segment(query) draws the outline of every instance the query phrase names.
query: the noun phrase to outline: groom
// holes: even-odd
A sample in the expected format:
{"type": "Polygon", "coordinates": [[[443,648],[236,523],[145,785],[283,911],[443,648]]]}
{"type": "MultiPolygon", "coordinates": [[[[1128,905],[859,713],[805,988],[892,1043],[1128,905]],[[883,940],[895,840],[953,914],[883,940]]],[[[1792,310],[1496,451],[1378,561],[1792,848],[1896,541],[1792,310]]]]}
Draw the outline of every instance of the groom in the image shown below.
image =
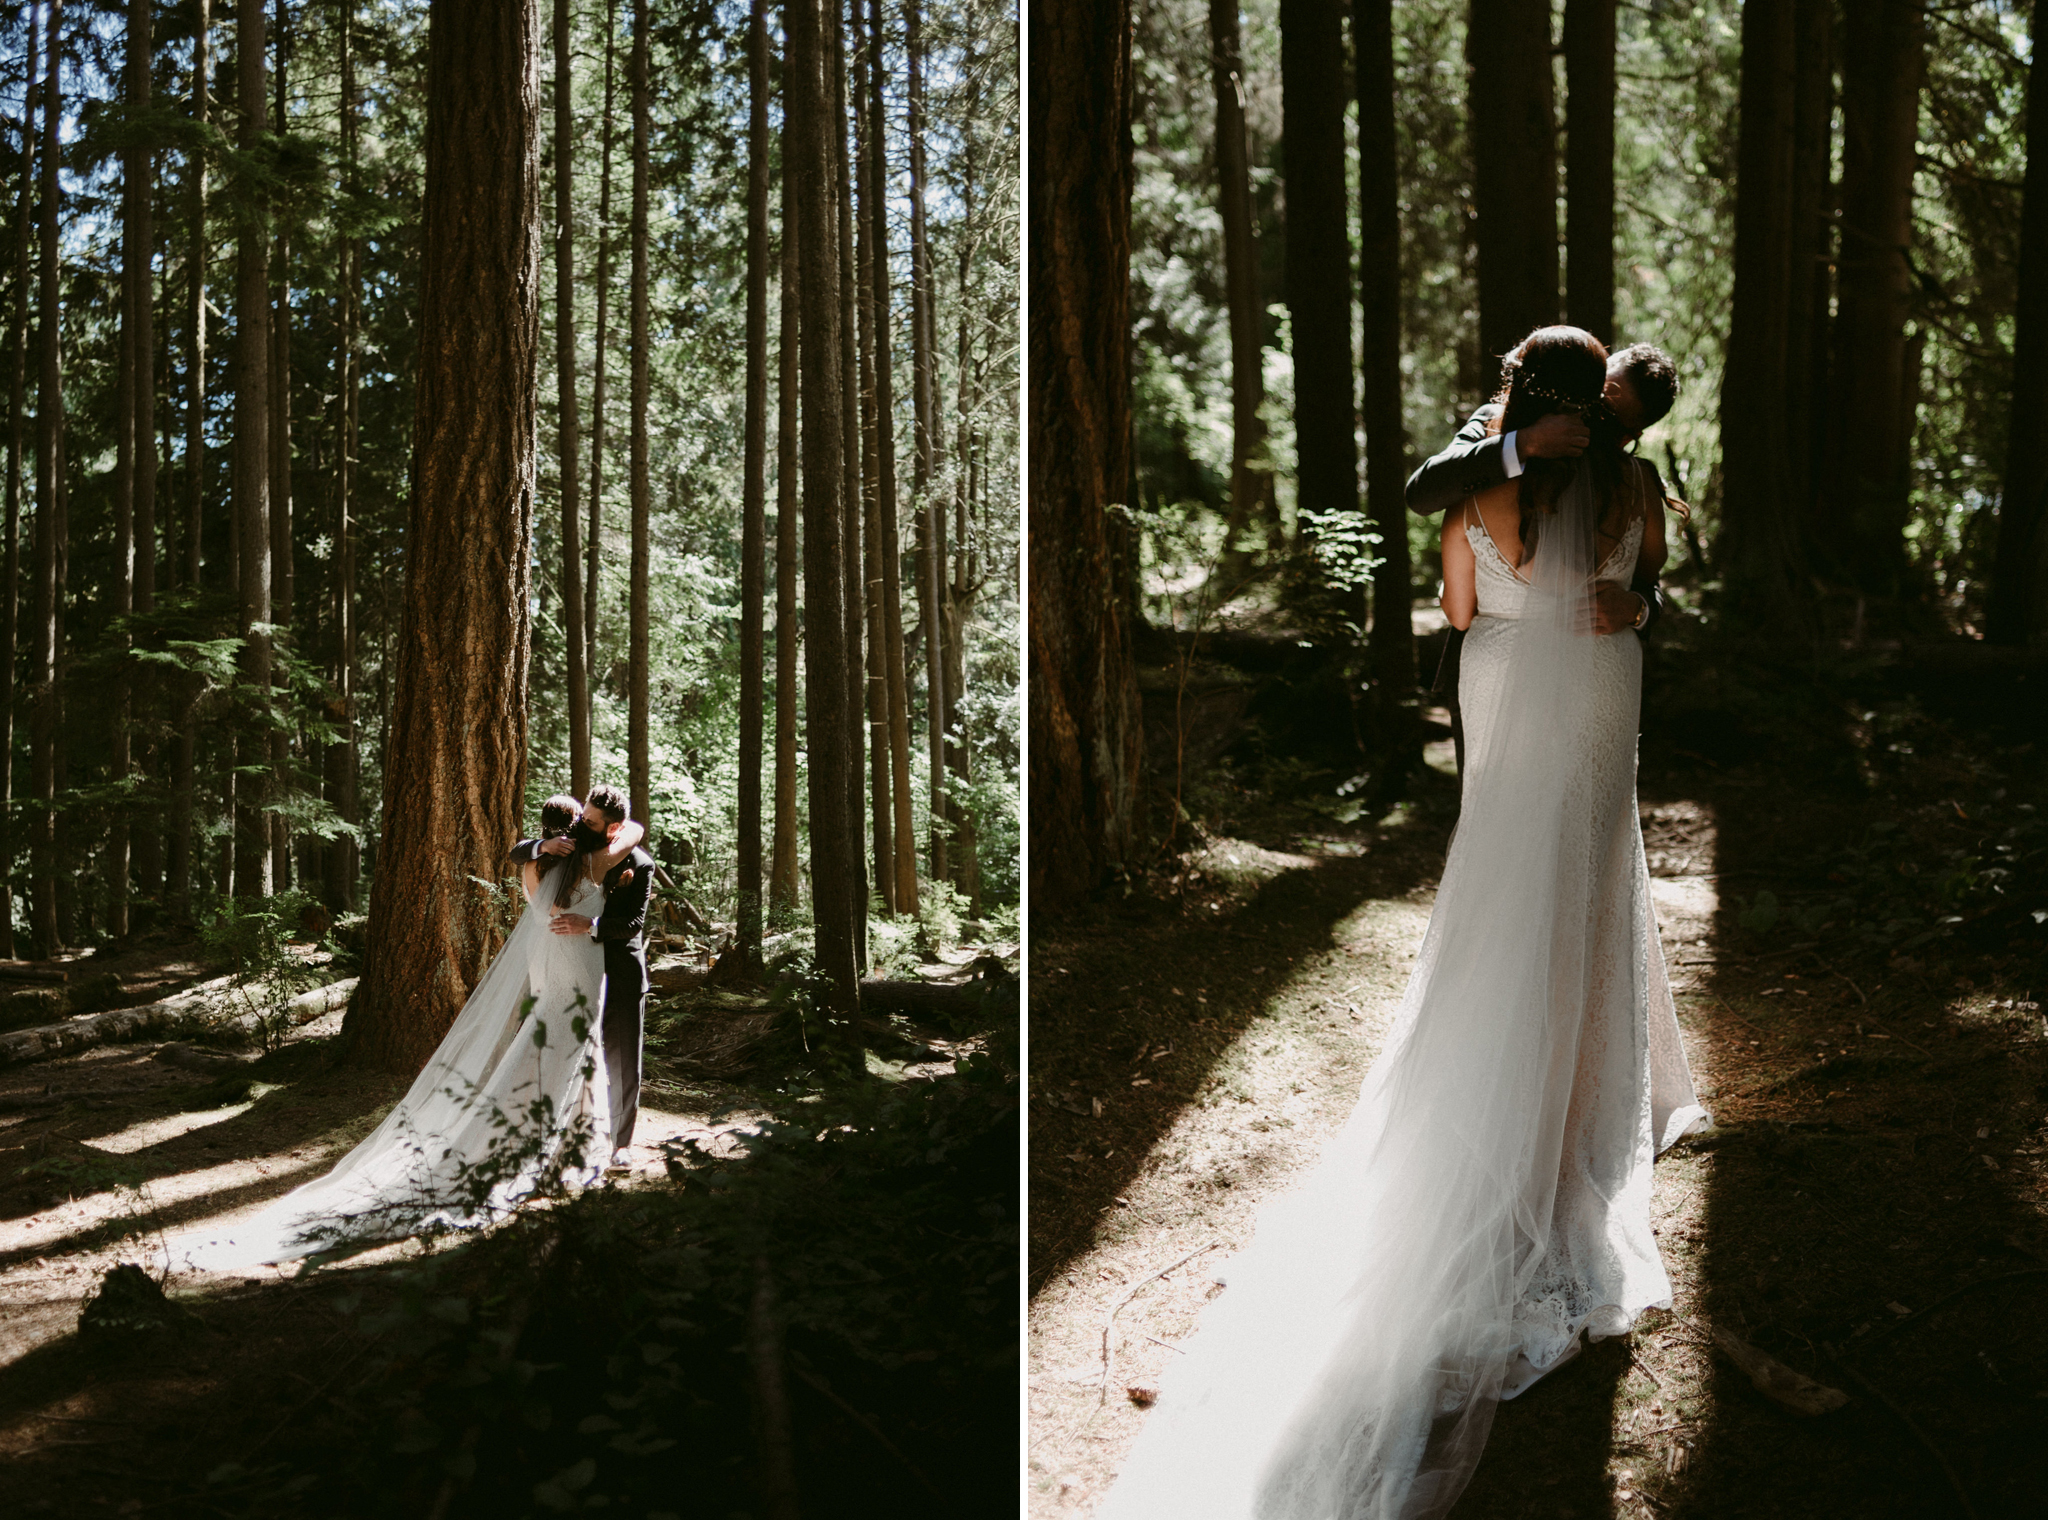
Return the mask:
{"type": "MultiPolygon", "coordinates": [[[[1491,401],[1476,410],[1448,447],[1418,467],[1405,486],[1406,505],[1420,516],[1435,516],[1470,497],[1519,476],[1527,459],[1578,457],[1590,443],[1591,434],[1581,418],[1567,413],[1548,414],[1527,427],[1499,435],[1490,430],[1502,408],[1491,401]]],[[[1677,374],[1669,356],[1651,344],[1638,343],[1609,356],[1603,397],[1631,443],[1669,412],[1678,394],[1677,374]]],[[[1645,634],[1664,608],[1655,573],[1640,577],[1628,588],[1603,585],[1594,601],[1592,631],[1603,636],[1630,627],[1645,634]]],[[[1464,769],[1462,716],[1456,692],[1462,633],[1451,629],[1434,689],[1445,697],[1451,716],[1459,773],[1464,769]]],[[[1506,356],[1511,361],[1519,357],[1520,348],[1506,356]]]]}
{"type": "MultiPolygon", "coordinates": [[[[646,957],[645,926],[655,862],[643,847],[636,846],[603,880],[605,896],[597,919],[565,912],[554,917],[553,933],[587,935],[603,945],[605,976],[602,1034],[610,1093],[614,1162],[623,1162],[636,1123],[641,1083],[644,1015],[649,979],[646,957]]],[[[628,799],[615,787],[600,784],[589,791],[581,818],[567,837],[520,841],[511,852],[513,863],[523,866],[541,855],[566,856],[578,850],[602,849],[617,833],[628,815],[628,799]]]]}

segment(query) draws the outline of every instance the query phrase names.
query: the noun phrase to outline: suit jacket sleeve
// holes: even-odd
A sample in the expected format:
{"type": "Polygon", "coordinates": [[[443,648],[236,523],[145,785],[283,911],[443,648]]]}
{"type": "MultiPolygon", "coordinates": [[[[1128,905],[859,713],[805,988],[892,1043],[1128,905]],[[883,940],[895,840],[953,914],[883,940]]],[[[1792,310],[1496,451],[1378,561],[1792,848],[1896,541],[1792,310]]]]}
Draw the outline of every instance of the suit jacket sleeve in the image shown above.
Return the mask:
{"type": "Polygon", "coordinates": [[[539,847],[541,841],[537,839],[520,840],[510,851],[510,861],[517,866],[523,866],[537,860],[540,854],[539,847]]]}
{"type": "MultiPolygon", "coordinates": [[[[1659,573],[1640,570],[1632,579],[1631,588],[1646,600],[1647,611],[1641,626],[1636,630],[1641,637],[1647,635],[1663,613],[1665,604],[1659,583],[1659,573]]],[[[1662,509],[1664,487],[1655,466],[1648,461],[1639,459],[1638,463],[1649,472],[1651,485],[1658,510],[1662,509]]]]}
{"type": "Polygon", "coordinates": [[[592,936],[600,942],[629,941],[644,933],[653,877],[653,864],[651,858],[636,850],[621,867],[621,876],[627,869],[632,872],[631,880],[623,880],[608,892],[592,936]]]}
{"type": "Polygon", "coordinates": [[[1407,481],[1404,496],[1409,509],[1421,515],[1434,516],[1473,495],[1507,481],[1501,436],[1488,431],[1498,409],[1490,403],[1476,411],[1456,435],[1451,445],[1421,465],[1407,481]]]}

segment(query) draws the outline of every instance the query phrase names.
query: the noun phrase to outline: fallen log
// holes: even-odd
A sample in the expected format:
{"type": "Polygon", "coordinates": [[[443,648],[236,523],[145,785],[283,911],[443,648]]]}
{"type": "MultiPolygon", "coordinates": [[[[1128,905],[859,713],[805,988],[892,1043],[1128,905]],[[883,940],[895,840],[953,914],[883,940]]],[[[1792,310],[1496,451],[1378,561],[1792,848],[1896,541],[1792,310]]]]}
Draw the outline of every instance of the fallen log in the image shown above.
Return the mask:
{"type": "MultiPolygon", "coordinates": [[[[260,990],[237,986],[233,975],[203,982],[156,1002],[0,1035],[0,1069],[64,1055],[103,1044],[146,1039],[195,1014],[219,1013],[222,1026],[253,1032],[260,1016],[255,1012],[232,1012],[237,1006],[247,1008],[246,998],[260,995],[260,990]]],[[[287,1004],[294,1024],[304,1024],[345,1004],[357,981],[349,977],[295,997],[287,1004]]]]}
{"type": "Polygon", "coordinates": [[[48,968],[21,961],[0,961],[0,978],[60,985],[68,981],[69,973],[64,969],[48,968]]]}
{"type": "MultiPolygon", "coordinates": [[[[859,993],[862,1011],[872,1013],[901,1013],[914,1017],[971,1016],[981,1011],[992,984],[983,978],[964,982],[931,982],[867,977],[860,982],[859,993]]],[[[707,985],[713,969],[699,966],[671,966],[652,970],[649,978],[656,991],[674,993],[699,990],[707,985]]]]}

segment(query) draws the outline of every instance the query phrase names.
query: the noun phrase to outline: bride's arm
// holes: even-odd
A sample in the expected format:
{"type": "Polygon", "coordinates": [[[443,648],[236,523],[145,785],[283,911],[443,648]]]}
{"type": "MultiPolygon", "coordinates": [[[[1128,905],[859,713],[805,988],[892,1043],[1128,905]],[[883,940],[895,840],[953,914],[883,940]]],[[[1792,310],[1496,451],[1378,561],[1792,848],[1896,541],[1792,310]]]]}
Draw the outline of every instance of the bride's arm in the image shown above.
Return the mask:
{"type": "Polygon", "coordinates": [[[1638,479],[1643,488],[1644,532],[1632,584],[1655,583],[1668,557],[1668,548],[1661,481],[1653,468],[1639,464],[1637,468],[1638,479]]]}
{"type": "Polygon", "coordinates": [[[645,837],[645,828],[638,822],[629,818],[624,821],[606,849],[594,862],[594,874],[602,877],[618,866],[645,837]]]}
{"type": "Polygon", "coordinates": [[[1445,512],[1442,531],[1442,554],[1443,580],[1440,605],[1452,627],[1463,631],[1470,626],[1476,611],[1476,565],[1472,549],[1464,531],[1464,514],[1476,508],[1469,501],[1445,512]]]}

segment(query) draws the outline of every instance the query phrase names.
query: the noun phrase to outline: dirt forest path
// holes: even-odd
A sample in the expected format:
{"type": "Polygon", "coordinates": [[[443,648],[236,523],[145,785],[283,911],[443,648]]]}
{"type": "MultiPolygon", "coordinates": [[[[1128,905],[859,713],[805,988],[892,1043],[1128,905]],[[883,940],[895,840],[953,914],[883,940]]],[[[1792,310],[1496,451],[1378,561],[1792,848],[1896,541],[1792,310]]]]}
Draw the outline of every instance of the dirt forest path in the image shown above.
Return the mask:
{"type": "MultiPolygon", "coordinates": [[[[1657,913],[1693,1075],[1721,1129],[1659,1159],[1652,1209],[1675,1301],[1501,1410],[1485,1457],[1456,1517],[2021,1514],[2017,1496],[2037,1492],[2048,1416],[2048,1336],[2015,1323],[2048,1307],[2048,1240],[2041,1187],[2043,1040],[2023,957],[1965,988],[1942,969],[1895,965],[1883,983],[1828,967],[1810,933],[1768,941],[1740,929],[1767,857],[1795,877],[1853,821],[1853,812],[1750,775],[1685,766],[1643,780],[1642,814],[1657,913]],[[1707,1337],[1718,1327],[1852,1398],[1836,1413],[1806,1420],[1765,1399],[1707,1337]]],[[[1041,935],[1033,951],[1028,1512],[1039,1520],[1089,1515],[1111,1484],[1162,1374],[1268,1199],[1292,1186],[1347,1114],[1398,1004],[1428,919],[1456,804],[1446,753],[1414,802],[1383,821],[1346,827],[1253,803],[1195,855],[1181,901],[1116,907],[1041,935]]]]}

